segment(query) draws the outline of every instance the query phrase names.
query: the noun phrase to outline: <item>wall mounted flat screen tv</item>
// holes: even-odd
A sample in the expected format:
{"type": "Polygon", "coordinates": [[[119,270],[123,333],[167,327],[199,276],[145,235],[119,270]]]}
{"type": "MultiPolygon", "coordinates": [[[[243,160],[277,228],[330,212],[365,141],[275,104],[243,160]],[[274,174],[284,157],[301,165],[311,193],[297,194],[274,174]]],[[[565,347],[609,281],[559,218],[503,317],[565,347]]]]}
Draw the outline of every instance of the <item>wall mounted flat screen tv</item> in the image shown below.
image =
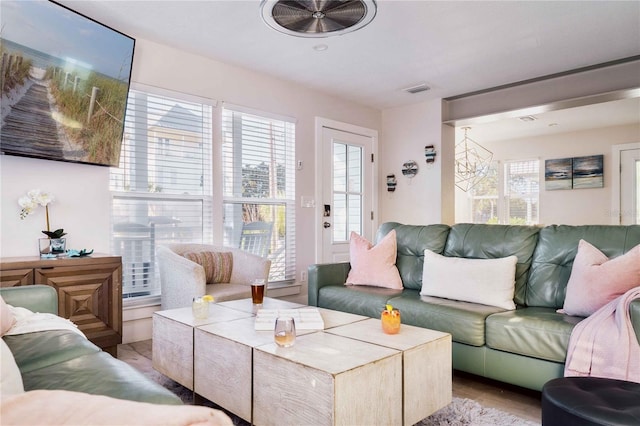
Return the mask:
{"type": "Polygon", "coordinates": [[[2,0],[0,43],[2,55],[2,111],[0,129],[0,151],[6,154],[106,166],[118,166],[135,43],[135,39],[54,2],[42,0],[29,1],[2,0]]]}

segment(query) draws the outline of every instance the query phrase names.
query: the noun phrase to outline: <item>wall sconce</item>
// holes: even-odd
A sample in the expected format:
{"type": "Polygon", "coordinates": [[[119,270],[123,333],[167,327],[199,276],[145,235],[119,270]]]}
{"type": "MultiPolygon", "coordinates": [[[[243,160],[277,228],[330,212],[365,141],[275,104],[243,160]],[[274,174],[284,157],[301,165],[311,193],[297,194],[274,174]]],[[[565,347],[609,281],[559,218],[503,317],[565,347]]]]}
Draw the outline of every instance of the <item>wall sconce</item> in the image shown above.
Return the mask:
{"type": "Polygon", "coordinates": [[[390,174],[386,176],[387,190],[389,192],[394,192],[396,188],[397,182],[395,175],[396,174],[390,174]]]}
{"type": "Polygon", "coordinates": [[[405,177],[412,178],[418,173],[418,165],[416,161],[412,160],[407,160],[409,161],[404,162],[402,168],[402,173],[405,177]]]}
{"type": "Polygon", "coordinates": [[[424,154],[426,159],[426,163],[429,164],[433,164],[435,161],[436,153],[434,145],[426,145],[425,148],[424,154]]]}

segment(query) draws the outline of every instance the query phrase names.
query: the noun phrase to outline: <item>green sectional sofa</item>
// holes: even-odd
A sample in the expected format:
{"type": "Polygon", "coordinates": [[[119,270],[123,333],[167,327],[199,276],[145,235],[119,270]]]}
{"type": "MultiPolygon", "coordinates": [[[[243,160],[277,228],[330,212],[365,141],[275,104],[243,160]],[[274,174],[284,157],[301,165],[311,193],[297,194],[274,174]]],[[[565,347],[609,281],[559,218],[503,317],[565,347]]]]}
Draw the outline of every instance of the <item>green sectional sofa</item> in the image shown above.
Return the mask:
{"type": "MultiPolygon", "coordinates": [[[[15,335],[6,335],[2,337],[12,352],[22,377],[25,391],[40,390],[65,390],[112,397],[127,400],[160,404],[178,405],[183,403],[178,397],[128,364],[113,357],[79,334],[69,330],[51,330],[15,335]]],[[[52,287],[41,285],[1,288],[0,293],[7,304],[26,308],[34,312],[57,314],[58,304],[56,292],[52,287]]]]}
{"type": "MultiPolygon", "coordinates": [[[[316,306],[378,318],[388,302],[401,311],[403,323],[451,333],[453,341],[453,368],[515,385],[538,390],[550,379],[563,376],[565,359],[572,328],[584,318],[555,312],[563,306],[567,285],[580,238],[590,242],[610,258],[622,255],[640,243],[640,225],[610,226],[604,225],[582,226],[553,225],[544,227],[471,224],[414,226],[391,222],[381,225],[376,236],[377,242],[394,228],[397,235],[397,266],[404,285],[402,291],[378,287],[344,285],[350,268],[350,263],[319,264],[308,267],[309,305],[316,306]],[[512,311],[491,306],[421,295],[424,252],[425,248],[448,257],[490,259],[517,256],[514,299],[517,309],[512,311]]],[[[631,318],[637,338],[640,343],[640,299],[631,303],[631,318]]]]}

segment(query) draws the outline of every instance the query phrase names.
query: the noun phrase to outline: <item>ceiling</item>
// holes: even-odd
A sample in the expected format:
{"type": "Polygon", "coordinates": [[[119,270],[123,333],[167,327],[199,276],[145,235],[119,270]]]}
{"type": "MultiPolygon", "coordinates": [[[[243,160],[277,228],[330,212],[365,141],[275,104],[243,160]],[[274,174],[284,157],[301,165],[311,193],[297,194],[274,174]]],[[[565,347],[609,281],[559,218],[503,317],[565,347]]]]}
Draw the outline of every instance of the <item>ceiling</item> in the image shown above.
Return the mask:
{"type": "MultiPolygon", "coordinates": [[[[60,0],[62,4],[133,37],[150,40],[279,78],[296,82],[310,88],[381,110],[439,98],[444,98],[629,57],[640,54],[640,1],[496,1],[427,1],[377,0],[377,15],[369,25],[355,32],[336,37],[308,39],[283,34],[268,27],[262,20],[259,0],[156,1],[60,0]],[[425,82],[431,90],[417,94],[408,94],[401,89],[425,82]],[[320,44],[327,45],[326,51],[316,51],[313,47],[320,44]]],[[[640,112],[638,102],[621,102],[620,108],[626,107],[624,117],[634,115],[637,123],[640,112]]],[[[619,120],[620,114],[613,115],[605,110],[604,115],[619,120]]],[[[557,112],[557,122],[565,118],[557,112]]],[[[602,110],[593,114],[602,117],[602,110]]]]}

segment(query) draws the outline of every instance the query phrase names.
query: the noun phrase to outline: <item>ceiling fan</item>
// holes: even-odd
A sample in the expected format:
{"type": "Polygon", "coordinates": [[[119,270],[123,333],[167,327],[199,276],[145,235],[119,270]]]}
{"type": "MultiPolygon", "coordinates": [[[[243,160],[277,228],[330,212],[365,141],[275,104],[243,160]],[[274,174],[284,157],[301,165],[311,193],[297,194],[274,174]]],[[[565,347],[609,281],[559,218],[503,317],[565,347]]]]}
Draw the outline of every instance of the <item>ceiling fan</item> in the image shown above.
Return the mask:
{"type": "Polygon", "coordinates": [[[374,0],[263,0],[261,4],[262,17],[269,26],[282,33],[299,37],[318,38],[340,35],[355,31],[369,24],[375,16],[377,7],[374,0]]]}

